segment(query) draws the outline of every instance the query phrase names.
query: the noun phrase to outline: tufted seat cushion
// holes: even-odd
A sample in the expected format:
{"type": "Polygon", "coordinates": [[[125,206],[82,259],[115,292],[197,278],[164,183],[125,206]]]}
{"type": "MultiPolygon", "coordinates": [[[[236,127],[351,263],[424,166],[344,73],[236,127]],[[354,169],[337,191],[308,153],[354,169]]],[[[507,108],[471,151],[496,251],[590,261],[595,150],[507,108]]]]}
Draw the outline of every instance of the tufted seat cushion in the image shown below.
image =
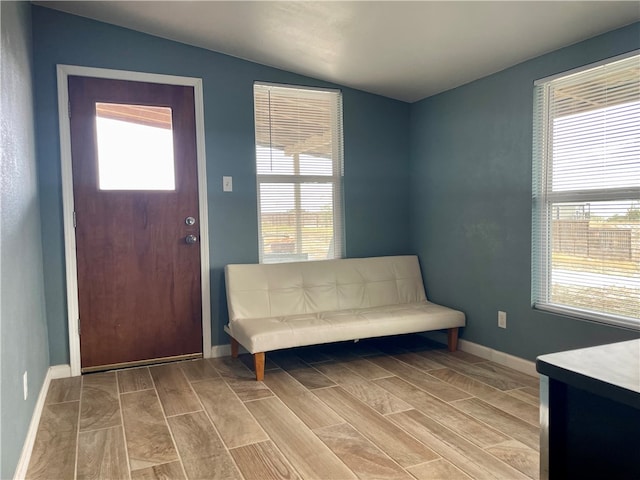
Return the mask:
{"type": "Polygon", "coordinates": [[[464,326],[465,318],[463,313],[449,308],[426,302],[419,303],[365,308],[254,319],[240,319],[230,324],[229,333],[251,353],[268,351],[297,346],[301,346],[425,331],[464,326]]]}

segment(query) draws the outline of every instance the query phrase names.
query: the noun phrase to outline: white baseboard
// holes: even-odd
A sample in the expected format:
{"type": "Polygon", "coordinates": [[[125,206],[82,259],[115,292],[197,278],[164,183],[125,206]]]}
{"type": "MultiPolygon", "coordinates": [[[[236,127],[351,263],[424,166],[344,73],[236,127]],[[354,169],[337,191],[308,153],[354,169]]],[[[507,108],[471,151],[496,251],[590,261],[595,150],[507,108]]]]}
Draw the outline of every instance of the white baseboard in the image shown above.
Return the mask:
{"type": "MultiPolygon", "coordinates": [[[[515,356],[478,344],[463,339],[459,339],[458,344],[458,348],[463,351],[494,362],[532,376],[538,377],[534,362],[515,356]]],[[[440,343],[447,344],[447,337],[446,333],[438,332],[427,332],[422,334],[424,336],[440,343]]]]}
{"type": "MultiPolygon", "coordinates": [[[[225,344],[223,345],[215,345],[211,347],[211,358],[215,358],[227,356],[231,356],[231,348],[230,344],[225,344]]],[[[249,353],[246,349],[240,345],[239,348],[239,354],[249,353]]]]}
{"type": "Polygon", "coordinates": [[[232,355],[231,354],[231,349],[230,344],[227,344],[223,345],[215,345],[211,347],[211,358],[215,358],[232,355]]]}
{"type": "Polygon", "coordinates": [[[25,478],[36,437],[38,427],[43,410],[46,397],[50,384],[51,380],[60,378],[71,377],[71,371],[70,365],[57,365],[49,367],[46,374],[37,399],[31,419],[21,454],[20,458],[18,462],[14,476],[14,480],[21,480],[25,478]]]}
{"type": "Polygon", "coordinates": [[[68,364],[66,365],[54,365],[49,368],[50,379],[67,378],[71,376],[71,368],[68,364]]]}

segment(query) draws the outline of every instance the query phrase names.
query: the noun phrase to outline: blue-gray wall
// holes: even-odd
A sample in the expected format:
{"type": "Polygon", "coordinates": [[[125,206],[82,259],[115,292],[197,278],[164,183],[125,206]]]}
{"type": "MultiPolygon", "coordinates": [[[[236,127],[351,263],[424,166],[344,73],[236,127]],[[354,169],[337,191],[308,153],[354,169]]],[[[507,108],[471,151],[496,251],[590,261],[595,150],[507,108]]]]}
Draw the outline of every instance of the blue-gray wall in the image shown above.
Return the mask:
{"type": "Polygon", "coordinates": [[[43,269],[35,151],[35,137],[33,119],[31,17],[30,5],[25,2],[0,2],[1,26],[1,110],[0,231],[0,389],[0,479],[12,478],[20,455],[37,398],[49,365],[49,354],[44,304],[43,269]],[[23,374],[28,371],[28,400],[23,399],[23,374]]]}
{"type": "Polygon", "coordinates": [[[531,216],[533,84],[534,80],[640,48],[640,23],[632,25],[542,56],[466,85],[426,99],[411,106],[411,142],[412,239],[415,252],[420,256],[428,295],[432,300],[456,307],[467,313],[467,326],[463,333],[464,339],[530,360],[543,353],[640,337],[640,333],[586,322],[533,310],[531,306],[531,216]],[[497,328],[497,310],[508,312],[507,330],[497,328]]]}
{"type": "MultiPolygon", "coordinates": [[[[208,186],[212,293],[212,341],[213,345],[229,343],[222,329],[227,318],[224,298],[223,266],[228,263],[256,262],[258,258],[253,101],[253,82],[262,81],[336,87],[319,81],[190,46],[40,7],[33,7],[34,63],[38,139],[37,148],[40,178],[46,297],[51,365],[69,363],[64,260],[60,165],[57,112],[56,63],[198,77],[203,79],[208,186]],[[234,192],[222,193],[222,175],[234,176],[234,192]]],[[[409,104],[349,89],[343,87],[345,173],[344,180],[344,202],[346,233],[346,255],[351,257],[411,253],[408,185],[409,159],[409,104]]]]}

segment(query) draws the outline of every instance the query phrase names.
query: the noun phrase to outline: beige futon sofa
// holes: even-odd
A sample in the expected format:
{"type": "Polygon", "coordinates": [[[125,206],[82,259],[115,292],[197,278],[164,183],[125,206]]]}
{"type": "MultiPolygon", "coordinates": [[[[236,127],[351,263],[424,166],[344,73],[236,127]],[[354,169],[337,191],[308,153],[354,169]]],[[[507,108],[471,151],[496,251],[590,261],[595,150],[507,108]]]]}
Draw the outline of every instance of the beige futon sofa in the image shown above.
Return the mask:
{"type": "Polygon", "coordinates": [[[226,288],[230,322],[224,328],[231,338],[232,356],[237,357],[240,344],[253,355],[257,381],[264,379],[265,352],[281,349],[302,346],[443,329],[448,329],[448,348],[453,351],[457,348],[458,328],[465,325],[465,313],[429,302],[426,297],[417,256],[390,256],[272,264],[232,264],[225,267],[226,288]]]}

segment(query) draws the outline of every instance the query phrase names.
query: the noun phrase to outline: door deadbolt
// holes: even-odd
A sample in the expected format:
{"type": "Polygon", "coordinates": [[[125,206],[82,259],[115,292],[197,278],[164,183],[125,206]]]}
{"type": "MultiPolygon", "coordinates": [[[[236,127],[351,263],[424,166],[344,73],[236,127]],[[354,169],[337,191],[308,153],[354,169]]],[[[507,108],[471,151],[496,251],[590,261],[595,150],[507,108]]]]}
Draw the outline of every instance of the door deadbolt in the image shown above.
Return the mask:
{"type": "Polygon", "coordinates": [[[186,225],[191,226],[195,224],[196,222],[195,218],[191,216],[187,216],[189,217],[186,217],[185,222],[186,225]]]}

